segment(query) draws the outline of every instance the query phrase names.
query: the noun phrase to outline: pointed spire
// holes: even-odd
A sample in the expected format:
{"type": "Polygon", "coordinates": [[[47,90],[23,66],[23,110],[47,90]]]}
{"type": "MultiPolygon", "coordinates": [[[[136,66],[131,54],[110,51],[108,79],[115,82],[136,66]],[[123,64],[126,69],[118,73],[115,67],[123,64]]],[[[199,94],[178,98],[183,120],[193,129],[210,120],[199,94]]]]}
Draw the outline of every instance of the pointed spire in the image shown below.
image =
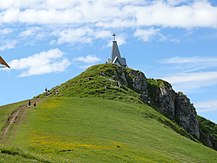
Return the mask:
{"type": "Polygon", "coordinates": [[[126,60],[126,59],[121,57],[117,42],[115,39],[116,35],[115,34],[111,35],[115,38],[114,39],[112,47],[112,54],[111,58],[110,62],[111,61],[110,63],[112,63],[120,65],[124,67],[127,67],[126,60]]]}
{"type": "Polygon", "coordinates": [[[113,41],[112,52],[112,61],[117,57],[119,60],[121,58],[118,46],[117,41],[113,41]]]}
{"type": "Polygon", "coordinates": [[[114,42],[115,40],[116,34],[114,33],[112,36],[114,37],[114,42]]]}

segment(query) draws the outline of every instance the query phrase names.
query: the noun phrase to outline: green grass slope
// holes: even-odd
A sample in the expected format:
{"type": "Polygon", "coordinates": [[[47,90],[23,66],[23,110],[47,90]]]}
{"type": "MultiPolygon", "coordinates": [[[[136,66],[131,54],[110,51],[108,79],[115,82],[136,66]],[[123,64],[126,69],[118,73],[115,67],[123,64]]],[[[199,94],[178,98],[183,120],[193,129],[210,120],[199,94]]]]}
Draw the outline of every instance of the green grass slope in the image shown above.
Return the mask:
{"type": "MultiPolygon", "coordinates": [[[[130,83],[133,77],[132,75],[135,70],[129,69],[124,69],[119,66],[110,64],[94,65],[78,76],[52,89],[46,98],[44,93],[36,97],[44,98],[37,105],[36,109],[32,108],[27,110],[23,117],[12,128],[1,143],[0,148],[0,162],[93,162],[192,162],[204,162],[208,163],[217,162],[217,152],[199,143],[195,139],[176,124],[145,104],[140,100],[141,96],[130,88],[130,84],[120,86],[121,76],[123,72],[129,74],[126,80],[130,83]]],[[[0,107],[0,129],[4,128],[11,113],[20,106],[27,102],[26,101],[0,107]]],[[[153,80],[149,79],[148,82],[151,86],[161,87],[165,82],[161,80],[153,80]]],[[[201,118],[200,125],[205,126],[204,131],[210,132],[209,124],[201,118]]],[[[216,134],[214,126],[210,135],[216,134]]]]}
{"type": "MultiPolygon", "coordinates": [[[[89,68],[85,71],[76,77],[50,90],[51,96],[75,97],[99,97],[104,99],[119,100],[125,101],[129,102],[142,103],[142,101],[140,101],[140,95],[131,89],[125,86],[121,87],[122,88],[118,87],[118,83],[116,79],[119,75],[119,71],[124,71],[128,72],[133,70],[131,69],[125,69],[119,66],[112,64],[102,64],[98,65],[95,65],[89,68]],[[59,90],[60,94],[55,94],[55,90],[59,90]]],[[[37,97],[43,97],[46,95],[44,94],[41,95],[37,97]]]]}
{"type": "Polygon", "coordinates": [[[173,130],[181,130],[178,126],[148,106],[143,104],[138,104],[120,101],[105,100],[98,98],[61,97],[48,97],[34,109],[32,108],[28,110],[21,124],[15,126],[5,141],[5,145],[15,146],[26,150],[34,156],[39,156],[55,162],[207,162],[217,162],[217,152],[198,143],[184,137],[173,130]]]}
{"type": "MultiPolygon", "coordinates": [[[[0,106],[0,129],[3,129],[6,124],[8,119],[12,112],[13,112],[20,106],[26,104],[26,101],[22,101],[24,102],[15,103],[3,106],[0,106]]],[[[2,130],[0,130],[0,134],[2,134],[2,130]]]]}
{"type": "Polygon", "coordinates": [[[33,159],[23,158],[22,156],[10,154],[5,154],[3,150],[3,154],[1,150],[0,157],[0,162],[2,163],[6,162],[7,163],[16,163],[14,162],[21,163],[27,163],[36,162],[38,161],[33,159]]]}
{"type": "Polygon", "coordinates": [[[48,163],[56,161],[57,159],[46,157],[44,157],[40,154],[32,153],[25,149],[23,149],[15,147],[7,146],[0,144],[0,162],[5,163],[22,163],[37,162],[41,162],[48,163]]]}
{"type": "MultiPolygon", "coordinates": [[[[0,148],[0,162],[14,163],[17,162],[23,163],[36,162],[49,162],[46,158],[40,157],[42,156],[32,154],[29,152],[25,150],[21,150],[20,148],[13,147],[9,147],[4,145],[3,146],[1,141],[0,148]]],[[[24,101],[22,102],[16,103],[8,105],[2,106],[0,106],[0,134],[2,135],[3,130],[7,123],[9,116],[10,118],[11,113],[15,111],[18,107],[26,104],[27,102],[28,101],[24,101]]]]}

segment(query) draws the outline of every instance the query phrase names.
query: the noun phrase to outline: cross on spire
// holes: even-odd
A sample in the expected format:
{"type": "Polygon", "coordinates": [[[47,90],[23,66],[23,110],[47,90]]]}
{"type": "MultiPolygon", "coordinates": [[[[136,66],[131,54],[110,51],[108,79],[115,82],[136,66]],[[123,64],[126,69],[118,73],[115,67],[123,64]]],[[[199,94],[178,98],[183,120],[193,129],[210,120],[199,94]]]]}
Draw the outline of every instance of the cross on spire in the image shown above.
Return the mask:
{"type": "Polygon", "coordinates": [[[117,64],[118,65],[126,68],[127,66],[126,59],[121,57],[117,43],[116,39],[115,41],[116,34],[114,32],[112,36],[114,37],[114,39],[112,47],[112,54],[110,59],[108,59],[107,63],[117,64]]]}
{"type": "Polygon", "coordinates": [[[114,33],[112,36],[114,37],[114,42],[115,40],[116,34],[114,33]]]}

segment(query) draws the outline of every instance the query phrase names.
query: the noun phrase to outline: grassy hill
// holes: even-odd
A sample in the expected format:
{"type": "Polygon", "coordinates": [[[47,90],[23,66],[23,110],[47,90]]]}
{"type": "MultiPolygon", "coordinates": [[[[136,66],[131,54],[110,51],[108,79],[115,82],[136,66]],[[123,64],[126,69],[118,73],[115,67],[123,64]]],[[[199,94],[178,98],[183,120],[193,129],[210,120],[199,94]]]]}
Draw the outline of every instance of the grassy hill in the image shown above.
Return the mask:
{"type": "MultiPolygon", "coordinates": [[[[85,162],[185,162],[202,162],[211,163],[217,162],[217,152],[203,145],[178,125],[164,116],[141,100],[141,94],[131,89],[132,84],[131,80],[137,80],[139,76],[135,76],[135,70],[129,69],[121,69],[119,66],[107,64],[93,66],[78,76],[52,89],[48,92],[37,96],[37,106],[27,109],[27,101],[25,101],[0,107],[0,119],[1,135],[5,132],[4,130],[8,124],[12,113],[19,113],[19,109],[25,109],[22,115],[16,117],[16,121],[12,123],[10,129],[1,140],[0,151],[0,162],[85,162]],[[128,84],[120,84],[125,82],[121,76],[123,70],[130,76],[125,76],[128,84]]],[[[207,120],[201,118],[200,121],[204,133],[210,132],[210,135],[216,137],[216,128],[215,124],[210,126],[207,120]]],[[[148,80],[152,85],[161,87],[166,82],[159,80],[148,80]]],[[[134,85],[134,89],[139,85],[134,85]]]]}
{"type": "MultiPolygon", "coordinates": [[[[27,163],[32,162],[49,162],[47,158],[44,157],[39,154],[36,154],[32,153],[25,149],[23,149],[13,146],[3,145],[8,141],[4,140],[0,140],[1,141],[0,148],[0,162],[14,163],[17,162],[27,163]]],[[[3,130],[7,124],[9,122],[7,122],[12,113],[16,111],[19,107],[24,105],[28,102],[27,101],[23,101],[21,102],[20,102],[3,106],[0,106],[0,126],[1,130],[0,132],[1,136],[3,134],[3,130]]],[[[14,131],[9,131],[9,134],[12,134],[11,136],[13,136],[13,132],[14,131]]],[[[14,127],[16,127],[17,124],[16,123],[14,127]]]]}
{"type": "MultiPolygon", "coordinates": [[[[116,78],[119,74],[118,70],[119,71],[132,71],[132,69],[128,68],[129,69],[124,69],[119,66],[111,64],[103,64],[99,65],[95,65],[89,68],[85,71],[76,77],[50,90],[50,96],[75,97],[99,97],[105,99],[118,100],[127,101],[125,102],[143,103],[140,99],[140,95],[131,89],[123,85],[119,88],[118,83],[116,78]],[[55,94],[55,90],[59,90],[59,94],[55,94]]],[[[43,94],[37,97],[45,97],[45,92],[44,94],[43,94]]]]}
{"type": "MultiPolygon", "coordinates": [[[[178,126],[157,112],[147,105],[130,103],[92,98],[55,97],[46,98],[46,99],[38,105],[36,109],[32,108],[27,111],[25,116],[19,124],[14,126],[7,138],[3,141],[6,146],[18,147],[22,151],[27,151],[30,156],[38,157],[43,160],[45,157],[47,161],[62,162],[126,162],[217,162],[217,152],[198,143],[188,139],[175,132],[173,128],[179,129],[178,126]]],[[[6,110],[4,105],[0,110],[6,110]]]]}

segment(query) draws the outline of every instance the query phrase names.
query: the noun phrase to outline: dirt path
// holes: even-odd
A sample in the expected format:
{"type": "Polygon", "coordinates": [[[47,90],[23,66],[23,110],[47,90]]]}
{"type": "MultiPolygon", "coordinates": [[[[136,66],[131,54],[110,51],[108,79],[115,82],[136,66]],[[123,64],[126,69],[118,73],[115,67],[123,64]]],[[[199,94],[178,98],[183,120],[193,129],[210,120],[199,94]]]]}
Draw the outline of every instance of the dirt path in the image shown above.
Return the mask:
{"type": "MultiPolygon", "coordinates": [[[[15,111],[11,113],[10,118],[9,116],[8,120],[3,129],[3,132],[0,138],[0,140],[3,140],[4,139],[6,135],[12,127],[13,124],[18,123],[19,119],[21,119],[27,110],[28,108],[29,110],[28,104],[24,104],[26,105],[22,105],[18,107],[15,111]]],[[[33,99],[35,100],[31,100],[32,105],[31,108],[35,107],[33,105],[36,101],[37,105],[41,100],[42,99],[33,99]]]]}

